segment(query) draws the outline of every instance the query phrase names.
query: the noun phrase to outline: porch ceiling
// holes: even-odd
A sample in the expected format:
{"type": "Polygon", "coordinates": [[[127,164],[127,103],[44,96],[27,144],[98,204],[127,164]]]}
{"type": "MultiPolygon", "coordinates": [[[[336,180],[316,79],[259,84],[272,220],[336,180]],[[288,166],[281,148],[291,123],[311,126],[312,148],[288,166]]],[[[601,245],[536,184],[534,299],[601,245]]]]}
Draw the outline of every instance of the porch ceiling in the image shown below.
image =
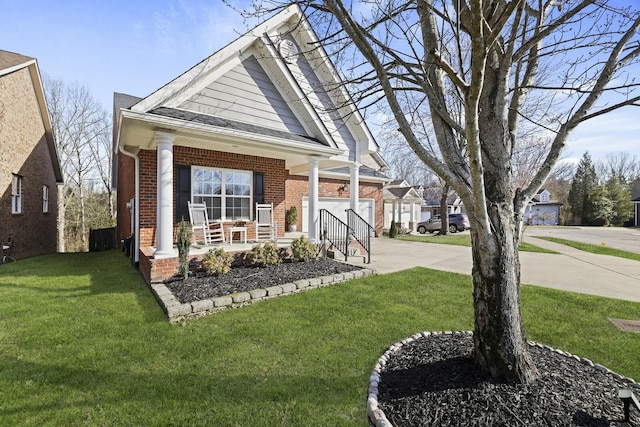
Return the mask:
{"type": "Polygon", "coordinates": [[[174,145],[250,155],[270,158],[283,159],[288,170],[305,170],[311,156],[320,157],[320,168],[333,167],[350,163],[347,157],[341,150],[329,147],[303,136],[277,131],[269,133],[256,133],[230,127],[217,126],[146,113],[123,110],[120,119],[121,123],[118,144],[126,150],[135,153],[141,149],[156,150],[155,132],[160,130],[176,134],[174,145]]]}

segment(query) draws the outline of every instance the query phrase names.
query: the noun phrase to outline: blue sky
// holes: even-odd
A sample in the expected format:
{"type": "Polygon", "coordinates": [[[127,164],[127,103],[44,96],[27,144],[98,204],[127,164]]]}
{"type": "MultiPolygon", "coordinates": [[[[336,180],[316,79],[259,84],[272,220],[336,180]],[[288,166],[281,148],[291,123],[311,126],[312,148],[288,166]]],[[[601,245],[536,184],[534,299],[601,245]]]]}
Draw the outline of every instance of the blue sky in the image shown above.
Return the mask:
{"type": "MultiPolygon", "coordinates": [[[[54,1],[50,0],[0,0],[0,48],[36,58],[42,72],[66,82],[76,81],[86,86],[110,113],[114,91],[143,97],[151,93],[234,39],[247,29],[242,17],[218,0],[107,0],[54,1]]],[[[566,155],[578,159],[588,149],[594,159],[612,152],[626,152],[640,157],[640,108],[627,108],[584,124],[571,136],[566,155]]],[[[631,5],[639,0],[629,0],[631,5]]]]}

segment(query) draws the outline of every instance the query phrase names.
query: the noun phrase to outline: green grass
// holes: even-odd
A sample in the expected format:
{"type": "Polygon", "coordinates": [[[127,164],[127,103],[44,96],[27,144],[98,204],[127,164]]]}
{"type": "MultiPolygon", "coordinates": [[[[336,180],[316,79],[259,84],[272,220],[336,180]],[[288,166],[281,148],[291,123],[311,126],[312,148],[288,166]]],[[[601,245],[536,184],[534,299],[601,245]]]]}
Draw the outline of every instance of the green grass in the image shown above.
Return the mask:
{"type": "MultiPolygon", "coordinates": [[[[14,264],[0,266],[0,425],[92,425],[349,426],[367,426],[365,406],[369,375],[377,359],[390,344],[421,330],[470,330],[473,324],[470,276],[420,269],[366,278],[259,303],[178,324],[169,324],[146,286],[121,253],[115,252],[54,255],[21,260],[14,264]]],[[[640,378],[637,356],[640,352],[640,335],[618,331],[606,317],[640,319],[640,304],[522,286],[523,313],[529,338],[591,359],[625,375],[640,378]]]]}
{"type": "MultiPolygon", "coordinates": [[[[445,235],[430,234],[420,235],[403,235],[396,237],[401,240],[421,242],[429,243],[444,244],[471,247],[471,238],[469,233],[452,233],[445,235]]],[[[539,247],[526,242],[521,242],[519,249],[520,251],[544,253],[558,254],[558,252],[539,247]]]]}
{"type": "Polygon", "coordinates": [[[596,254],[606,255],[640,261],[640,253],[634,253],[622,250],[612,248],[601,245],[596,245],[547,236],[534,236],[537,238],[565,245],[584,251],[596,254]]]}

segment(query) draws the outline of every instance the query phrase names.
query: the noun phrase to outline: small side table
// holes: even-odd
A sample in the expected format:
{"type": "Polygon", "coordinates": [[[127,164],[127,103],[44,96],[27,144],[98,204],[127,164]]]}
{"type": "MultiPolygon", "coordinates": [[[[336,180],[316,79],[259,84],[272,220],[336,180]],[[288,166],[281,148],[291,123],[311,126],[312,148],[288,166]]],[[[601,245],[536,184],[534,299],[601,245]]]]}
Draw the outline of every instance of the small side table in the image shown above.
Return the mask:
{"type": "Polygon", "coordinates": [[[233,245],[233,234],[237,232],[238,234],[239,232],[239,240],[244,242],[245,245],[247,242],[247,227],[235,226],[233,227],[228,227],[229,243],[233,245]]]}

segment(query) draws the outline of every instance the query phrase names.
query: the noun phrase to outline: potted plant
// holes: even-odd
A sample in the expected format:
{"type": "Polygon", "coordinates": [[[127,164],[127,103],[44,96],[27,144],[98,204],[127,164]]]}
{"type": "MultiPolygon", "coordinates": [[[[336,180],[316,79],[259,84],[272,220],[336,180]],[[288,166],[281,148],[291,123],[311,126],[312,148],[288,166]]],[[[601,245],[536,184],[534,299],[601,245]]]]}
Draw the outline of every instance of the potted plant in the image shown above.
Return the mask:
{"type": "Polygon", "coordinates": [[[295,206],[291,206],[286,212],[285,218],[286,222],[288,225],[288,231],[291,232],[295,232],[297,228],[297,209],[295,206]]]}

